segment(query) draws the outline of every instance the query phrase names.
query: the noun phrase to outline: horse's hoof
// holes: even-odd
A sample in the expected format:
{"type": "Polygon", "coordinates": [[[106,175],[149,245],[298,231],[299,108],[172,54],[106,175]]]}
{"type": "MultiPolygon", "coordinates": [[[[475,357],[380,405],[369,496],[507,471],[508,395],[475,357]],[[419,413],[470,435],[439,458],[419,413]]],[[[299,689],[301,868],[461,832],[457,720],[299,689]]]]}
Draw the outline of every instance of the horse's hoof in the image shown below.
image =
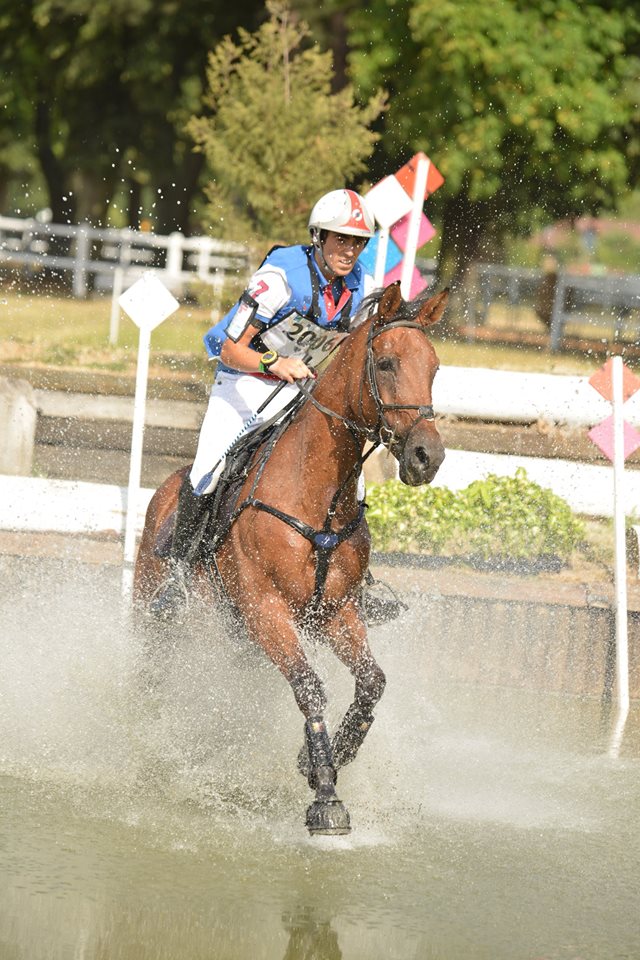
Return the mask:
{"type": "Polygon", "coordinates": [[[351,829],[349,813],[343,803],[338,799],[331,801],[314,801],[307,810],[306,817],[306,825],[311,835],[344,835],[349,833],[351,829]]]}

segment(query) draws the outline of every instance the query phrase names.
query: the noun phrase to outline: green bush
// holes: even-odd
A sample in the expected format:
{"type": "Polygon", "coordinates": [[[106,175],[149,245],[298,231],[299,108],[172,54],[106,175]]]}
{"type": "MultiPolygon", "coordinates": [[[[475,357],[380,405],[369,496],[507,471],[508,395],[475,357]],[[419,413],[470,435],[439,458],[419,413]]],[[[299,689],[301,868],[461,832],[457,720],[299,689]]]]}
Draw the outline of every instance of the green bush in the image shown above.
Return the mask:
{"type": "Polygon", "coordinates": [[[524,469],[518,469],[514,477],[489,476],[472,484],[458,493],[439,487],[408,487],[396,480],[372,486],[367,491],[368,512],[367,517],[375,551],[397,550],[405,552],[500,560],[539,560],[552,557],[567,561],[574,549],[582,544],[586,535],[585,523],[573,514],[567,503],[554,493],[529,480],[524,469]]]}

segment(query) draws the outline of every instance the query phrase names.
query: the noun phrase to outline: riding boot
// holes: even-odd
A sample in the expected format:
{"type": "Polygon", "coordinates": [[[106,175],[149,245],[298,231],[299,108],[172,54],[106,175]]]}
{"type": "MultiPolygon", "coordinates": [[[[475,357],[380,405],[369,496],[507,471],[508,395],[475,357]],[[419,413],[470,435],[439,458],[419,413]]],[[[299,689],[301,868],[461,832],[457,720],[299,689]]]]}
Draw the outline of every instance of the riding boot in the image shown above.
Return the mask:
{"type": "Polygon", "coordinates": [[[169,574],[150,602],[149,611],[154,617],[164,620],[174,619],[187,605],[192,568],[191,562],[196,552],[204,527],[205,515],[209,506],[209,497],[195,495],[188,475],[186,475],[179,491],[174,531],[169,556],[169,574]]]}
{"type": "Polygon", "coordinates": [[[364,618],[368,625],[380,625],[395,619],[409,608],[399,597],[390,585],[374,578],[370,571],[367,572],[361,596],[361,607],[364,618]]]}

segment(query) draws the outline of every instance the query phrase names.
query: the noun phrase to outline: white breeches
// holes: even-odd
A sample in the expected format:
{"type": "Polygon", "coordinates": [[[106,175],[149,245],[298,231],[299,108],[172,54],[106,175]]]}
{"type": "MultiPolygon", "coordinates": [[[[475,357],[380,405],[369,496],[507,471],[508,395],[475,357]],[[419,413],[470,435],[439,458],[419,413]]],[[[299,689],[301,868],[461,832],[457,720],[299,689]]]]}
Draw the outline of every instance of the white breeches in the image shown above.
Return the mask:
{"type": "Polygon", "coordinates": [[[278,385],[277,381],[266,380],[247,374],[232,374],[222,371],[216,375],[212,388],[208,406],[200,432],[197,450],[190,476],[191,483],[197,495],[209,494],[213,491],[224,467],[225,455],[239,436],[248,434],[282,410],[298,392],[295,384],[286,384],[257,417],[256,411],[274,391],[278,385]]]}

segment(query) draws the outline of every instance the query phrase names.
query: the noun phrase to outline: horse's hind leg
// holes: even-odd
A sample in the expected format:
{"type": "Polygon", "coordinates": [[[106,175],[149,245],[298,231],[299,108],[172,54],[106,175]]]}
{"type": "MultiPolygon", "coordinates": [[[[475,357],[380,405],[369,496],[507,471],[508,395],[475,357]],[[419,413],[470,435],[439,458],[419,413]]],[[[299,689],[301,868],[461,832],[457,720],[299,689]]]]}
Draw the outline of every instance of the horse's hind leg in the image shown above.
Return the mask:
{"type": "Polygon", "coordinates": [[[323,716],[326,705],[326,698],[321,681],[306,658],[295,629],[288,609],[283,601],[276,606],[272,598],[268,606],[257,596],[245,603],[245,621],[251,635],[261,646],[290,683],[298,706],[305,717],[305,740],[309,760],[307,774],[309,785],[315,792],[315,800],[307,810],[306,824],[311,834],[344,834],[350,831],[349,813],[335,792],[336,772],[331,743],[323,716]]]}

